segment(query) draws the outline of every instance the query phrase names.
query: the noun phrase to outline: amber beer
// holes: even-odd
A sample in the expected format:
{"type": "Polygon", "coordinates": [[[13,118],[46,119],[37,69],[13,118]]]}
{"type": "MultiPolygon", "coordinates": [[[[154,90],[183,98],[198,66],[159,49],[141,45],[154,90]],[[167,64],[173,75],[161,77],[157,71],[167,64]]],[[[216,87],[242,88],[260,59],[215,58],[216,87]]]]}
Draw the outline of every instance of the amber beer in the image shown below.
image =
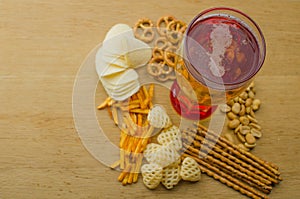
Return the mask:
{"type": "MultiPolygon", "coordinates": [[[[240,94],[251,82],[256,73],[261,69],[265,56],[265,43],[264,38],[260,29],[252,19],[240,11],[229,8],[214,8],[205,11],[196,16],[189,25],[181,47],[181,51],[182,59],[177,68],[177,81],[178,85],[173,85],[173,93],[177,93],[177,98],[171,96],[172,104],[181,103],[180,113],[191,114],[195,114],[202,110],[207,112],[212,104],[211,103],[217,104],[233,98],[240,94]]],[[[202,118],[206,115],[201,115],[202,118]]]]}

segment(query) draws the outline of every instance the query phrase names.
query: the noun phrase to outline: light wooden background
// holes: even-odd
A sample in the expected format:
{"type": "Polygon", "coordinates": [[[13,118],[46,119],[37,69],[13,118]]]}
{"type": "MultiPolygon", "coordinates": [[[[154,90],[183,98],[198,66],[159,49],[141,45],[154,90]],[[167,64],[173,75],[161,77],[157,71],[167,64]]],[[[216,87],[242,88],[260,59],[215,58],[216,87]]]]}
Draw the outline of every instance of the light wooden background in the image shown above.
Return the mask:
{"type": "Polygon", "coordinates": [[[168,191],[161,187],[154,191],[147,190],[140,181],[134,185],[123,187],[116,180],[118,173],[109,169],[91,156],[84,147],[79,138],[74,125],[72,114],[72,91],[75,78],[81,64],[90,51],[102,41],[107,30],[116,23],[134,24],[137,19],[145,16],[155,20],[164,15],[171,14],[187,22],[201,10],[214,6],[228,6],[240,9],[256,20],[263,30],[267,43],[267,57],[263,68],[256,78],[258,97],[264,102],[257,116],[263,128],[263,135],[253,153],[280,166],[284,181],[272,191],[270,197],[279,199],[286,198],[292,199],[300,197],[299,187],[300,181],[300,140],[300,102],[300,63],[299,59],[300,43],[300,0],[272,0],[250,1],[228,0],[219,1],[181,0],[124,1],[100,0],[54,0],[50,1],[34,0],[0,0],[0,170],[0,199],[33,198],[182,198],[246,198],[239,193],[205,175],[200,183],[181,183],[175,189],[168,191]]]}

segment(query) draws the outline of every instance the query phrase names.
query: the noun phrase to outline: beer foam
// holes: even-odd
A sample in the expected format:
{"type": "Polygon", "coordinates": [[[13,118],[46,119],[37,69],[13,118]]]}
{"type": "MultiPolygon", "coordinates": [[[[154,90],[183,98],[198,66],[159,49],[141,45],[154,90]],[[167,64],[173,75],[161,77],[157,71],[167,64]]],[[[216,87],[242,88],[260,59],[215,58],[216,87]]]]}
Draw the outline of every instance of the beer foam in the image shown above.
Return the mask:
{"type": "Polygon", "coordinates": [[[213,29],[210,35],[211,42],[212,46],[212,52],[210,55],[210,59],[209,66],[212,73],[214,75],[218,77],[222,77],[225,73],[225,70],[223,64],[222,66],[222,61],[224,57],[227,48],[231,45],[232,41],[232,35],[230,31],[229,26],[228,24],[213,24],[213,29]]]}

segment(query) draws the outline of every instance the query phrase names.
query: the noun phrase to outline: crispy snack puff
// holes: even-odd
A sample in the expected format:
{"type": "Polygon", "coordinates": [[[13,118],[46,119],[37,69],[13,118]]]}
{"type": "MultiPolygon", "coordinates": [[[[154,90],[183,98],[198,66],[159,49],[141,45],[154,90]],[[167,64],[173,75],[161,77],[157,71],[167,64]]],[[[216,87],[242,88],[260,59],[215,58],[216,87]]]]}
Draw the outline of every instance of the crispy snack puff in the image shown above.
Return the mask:
{"type": "Polygon", "coordinates": [[[172,123],[169,117],[163,107],[159,105],[155,105],[150,111],[147,117],[148,120],[150,124],[151,125],[156,128],[167,128],[171,126],[172,124],[172,123]]]}
{"type": "Polygon", "coordinates": [[[146,187],[150,189],[154,189],[160,184],[162,177],[162,167],[159,166],[159,165],[152,163],[150,164],[144,164],[141,168],[141,170],[143,178],[143,182],[146,187]]]}
{"type": "Polygon", "coordinates": [[[164,168],[163,167],[162,174],[162,179],[161,181],[164,186],[168,189],[172,189],[175,185],[177,185],[180,180],[181,180],[180,171],[180,166],[177,164],[172,164],[168,166],[164,168]]]}
{"type": "Polygon", "coordinates": [[[164,129],[157,138],[158,143],[165,146],[174,146],[174,148],[178,151],[182,148],[181,133],[178,127],[176,127],[174,125],[167,129],[164,129]]]}
{"type": "Polygon", "coordinates": [[[170,145],[164,146],[157,144],[153,143],[149,143],[151,144],[148,144],[144,152],[144,156],[150,164],[151,163],[155,163],[161,166],[161,167],[165,167],[179,160],[180,158],[180,156],[174,147],[175,146],[170,145]]]}
{"type": "Polygon", "coordinates": [[[190,181],[199,181],[201,178],[201,172],[197,162],[193,159],[189,157],[187,157],[183,160],[181,168],[180,175],[181,176],[183,180],[190,181]]]}

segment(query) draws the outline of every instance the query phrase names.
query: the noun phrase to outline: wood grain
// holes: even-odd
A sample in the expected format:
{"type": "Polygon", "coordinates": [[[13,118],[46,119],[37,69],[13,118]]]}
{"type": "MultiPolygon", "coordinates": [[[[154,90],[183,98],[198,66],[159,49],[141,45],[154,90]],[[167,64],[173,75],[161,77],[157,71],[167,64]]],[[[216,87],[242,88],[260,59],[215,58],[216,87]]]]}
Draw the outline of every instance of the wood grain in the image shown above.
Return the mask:
{"type": "MultiPolygon", "coordinates": [[[[146,189],[142,183],[124,187],[116,180],[119,173],[111,170],[91,156],[87,151],[80,140],[73,121],[72,108],[72,94],[75,78],[81,64],[90,51],[103,40],[105,34],[113,24],[119,23],[134,24],[137,19],[145,16],[156,21],[161,15],[171,14],[188,22],[201,10],[220,5],[238,8],[248,14],[261,26],[267,41],[267,57],[264,65],[256,79],[258,97],[264,102],[257,116],[263,128],[263,135],[253,153],[280,166],[284,181],[272,191],[270,198],[299,198],[300,170],[299,142],[300,76],[299,60],[300,42],[300,0],[263,0],[256,2],[244,2],[236,0],[217,1],[181,0],[126,1],[90,0],[85,1],[73,0],[50,1],[28,0],[0,0],[0,165],[0,199],[25,198],[181,198],[245,198],[235,191],[208,177],[204,176],[200,183],[191,183],[183,182],[170,191],[160,187],[153,191],[146,189]]],[[[118,140],[118,132],[113,131],[108,137],[113,140],[118,140]]],[[[97,87],[96,98],[100,99],[104,96],[99,94],[101,87],[97,87]]],[[[167,92],[161,92],[165,97],[162,103],[167,105],[167,92]]],[[[111,123],[102,120],[108,129],[113,127],[111,123]]]]}

